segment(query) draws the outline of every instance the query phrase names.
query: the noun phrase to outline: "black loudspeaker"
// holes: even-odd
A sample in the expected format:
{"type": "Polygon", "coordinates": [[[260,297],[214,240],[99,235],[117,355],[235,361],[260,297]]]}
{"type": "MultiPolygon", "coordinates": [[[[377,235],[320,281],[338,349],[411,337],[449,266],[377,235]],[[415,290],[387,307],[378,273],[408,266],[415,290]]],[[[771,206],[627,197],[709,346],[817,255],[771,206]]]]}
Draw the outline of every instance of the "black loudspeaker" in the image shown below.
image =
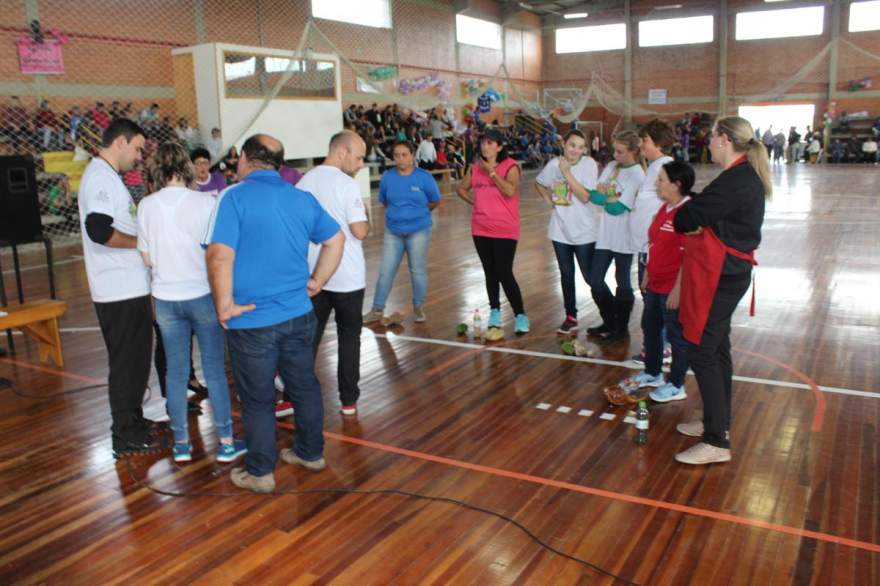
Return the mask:
{"type": "Polygon", "coordinates": [[[42,229],[38,198],[35,165],[31,158],[23,156],[0,156],[0,241],[11,243],[23,243],[42,240],[42,229]]]}

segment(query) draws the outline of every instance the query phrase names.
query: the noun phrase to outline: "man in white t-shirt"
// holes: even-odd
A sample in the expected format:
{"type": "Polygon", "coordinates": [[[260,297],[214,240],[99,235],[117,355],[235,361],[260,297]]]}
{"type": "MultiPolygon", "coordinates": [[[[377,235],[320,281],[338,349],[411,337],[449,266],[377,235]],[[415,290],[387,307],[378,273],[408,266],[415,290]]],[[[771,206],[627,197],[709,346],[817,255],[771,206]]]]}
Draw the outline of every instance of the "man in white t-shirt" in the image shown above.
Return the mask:
{"type": "Polygon", "coordinates": [[[83,173],[78,200],[85,267],[91,295],[108,352],[109,362],[108,386],[112,420],[111,427],[114,457],[118,458],[155,451],[162,447],[155,437],[155,424],[144,418],[141,407],[149,376],[153,338],[149,271],[136,248],[137,243],[136,206],[118,174],[132,169],[141,158],[145,142],[144,130],[131,120],[120,118],[111,122],[103,134],[102,148],[83,173]]]}
{"type": "MultiPolygon", "coordinates": [[[[317,352],[323,332],[331,312],[335,312],[338,338],[338,361],[337,372],[340,398],[343,415],[355,415],[357,402],[360,395],[359,383],[360,342],[365,284],[365,263],[361,241],[369,234],[369,223],[359,185],[353,178],[364,165],[365,143],[355,132],[344,130],[331,137],[328,155],[323,164],[312,169],[297,183],[297,188],[313,194],[324,209],[340,226],[345,236],[345,244],[342,260],[333,276],[326,283],[322,291],[312,298],[318,322],[313,351],[317,352]]],[[[309,257],[310,270],[316,264],[320,247],[310,244],[309,257]]]]}
{"type": "Polygon", "coordinates": [[[418,146],[416,156],[417,164],[422,168],[432,170],[436,166],[437,154],[436,148],[432,140],[432,134],[427,134],[418,146]]]}

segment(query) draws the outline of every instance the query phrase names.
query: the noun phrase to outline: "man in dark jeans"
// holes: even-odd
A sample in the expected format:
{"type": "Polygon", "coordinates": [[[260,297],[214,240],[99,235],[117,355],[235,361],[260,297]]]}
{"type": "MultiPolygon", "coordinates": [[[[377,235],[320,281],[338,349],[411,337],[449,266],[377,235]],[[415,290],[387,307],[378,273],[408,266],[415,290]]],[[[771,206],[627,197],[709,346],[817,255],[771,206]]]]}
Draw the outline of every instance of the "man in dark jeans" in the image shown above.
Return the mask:
{"type": "Polygon", "coordinates": [[[163,447],[154,434],[156,424],[144,418],[141,406],[148,381],[153,340],[149,271],[136,248],[136,207],[119,174],[133,168],[140,159],[145,142],[144,130],[128,119],[116,119],[104,131],[99,156],[91,160],[83,175],[78,200],[86,273],[99,324],[108,351],[109,365],[108,387],[112,418],[112,449],[116,458],[152,452],[163,447]]]}
{"type": "Polygon", "coordinates": [[[206,239],[208,272],[216,311],[222,326],[226,329],[236,386],[241,402],[248,451],[243,468],[233,468],[230,477],[235,486],[256,492],[273,492],[275,487],[273,471],[277,460],[274,373],[280,373],[287,394],[295,403],[295,445],[280,452],[283,461],[317,471],[326,466],[323,456],[323,405],[320,386],[315,376],[312,344],[317,321],[309,298],[319,293],[338,265],[343,252],[344,240],[337,224],[310,195],[285,182],[278,171],[283,161],[282,143],[267,135],[254,135],[244,142],[237,172],[242,181],[219,195],[206,239]],[[308,242],[323,244],[311,276],[308,264],[308,242]]]}
{"type": "MultiPolygon", "coordinates": [[[[316,355],[330,312],[334,311],[338,337],[338,360],[337,373],[342,415],[355,416],[360,393],[359,386],[360,336],[363,323],[362,315],[365,284],[365,263],[361,241],[369,234],[369,224],[359,185],[353,178],[364,165],[365,143],[355,132],[343,131],[331,138],[328,155],[323,164],[310,170],[296,186],[313,194],[327,212],[340,226],[345,236],[345,248],[342,261],[336,272],[313,301],[317,322],[317,329],[312,348],[316,355]]],[[[317,257],[317,246],[310,253],[310,262],[317,257]]]]}

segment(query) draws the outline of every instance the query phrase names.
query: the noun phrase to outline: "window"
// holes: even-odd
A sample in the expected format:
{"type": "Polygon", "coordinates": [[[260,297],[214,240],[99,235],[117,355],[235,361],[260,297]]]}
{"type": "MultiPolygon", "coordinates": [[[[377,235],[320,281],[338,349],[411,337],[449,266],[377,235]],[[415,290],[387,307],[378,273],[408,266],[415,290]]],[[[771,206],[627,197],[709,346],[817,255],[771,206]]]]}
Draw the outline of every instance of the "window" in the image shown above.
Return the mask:
{"type": "Polygon", "coordinates": [[[261,98],[269,96],[278,82],[285,76],[290,75],[278,92],[277,98],[336,99],[336,78],[335,63],[330,61],[306,60],[294,60],[286,58],[255,55],[231,52],[224,52],[224,70],[226,98],[261,98]]]}
{"type": "Polygon", "coordinates": [[[849,32],[859,32],[880,29],[880,1],[876,0],[875,1],[857,2],[850,4],[849,24],[848,28],[849,32]]]}
{"type": "Polygon", "coordinates": [[[392,22],[390,0],[311,0],[312,15],[316,18],[331,20],[378,28],[392,28],[392,22]]]}
{"type": "Polygon", "coordinates": [[[501,38],[502,28],[499,24],[484,20],[466,16],[461,14],[456,14],[456,38],[458,43],[465,44],[474,45],[487,48],[500,50],[502,46],[501,38]]]}
{"type": "Polygon", "coordinates": [[[639,46],[644,47],[706,43],[712,42],[714,38],[714,16],[703,16],[643,21],[639,22],[639,46]]]}
{"type": "Polygon", "coordinates": [[[626,48],[627,41],[626,36],[626,24],[616,24],[566,28],[558,28],[555,32],[557,54],[564,53],[587,52],[622,49],[626,48]]]}
{"type": "Polygon", "coordinates": [[[824,23],[824,6],[809,7],[749,12],[741,12],[736,14],[736,40],[749,40],[822,35],[824,23]]]}

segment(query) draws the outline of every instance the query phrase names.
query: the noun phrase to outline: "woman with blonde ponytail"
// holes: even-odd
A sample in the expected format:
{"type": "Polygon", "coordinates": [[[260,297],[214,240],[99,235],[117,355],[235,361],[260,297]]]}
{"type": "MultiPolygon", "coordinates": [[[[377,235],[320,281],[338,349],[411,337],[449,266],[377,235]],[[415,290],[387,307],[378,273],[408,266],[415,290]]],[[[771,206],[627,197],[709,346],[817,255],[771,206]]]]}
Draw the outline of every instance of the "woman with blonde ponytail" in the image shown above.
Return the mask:
{"type": "Polygon", "coordinates": [[[754,136],[753,128],[747,120],[739,117],[726,117],[718,120],[713,128],[709,145],[713,161],[725,170],[700,193],[682,206],[674,218],[675,231],[686,235],[682,269],[682,280],[679,315],[684,337],[688,343],[688,361],[695,374],[704,406],[703,420],[679,424],[676,429],[682,434],[702,438],[701,442],[676,455],[676,461],[695,465],[731,461],[730,436],[732,376],[733,372],[729,334],[732,314],[750,284],[755,251],[760,244],[766,197],[770,196],[771,190],[767,150],[754,136]]]}

